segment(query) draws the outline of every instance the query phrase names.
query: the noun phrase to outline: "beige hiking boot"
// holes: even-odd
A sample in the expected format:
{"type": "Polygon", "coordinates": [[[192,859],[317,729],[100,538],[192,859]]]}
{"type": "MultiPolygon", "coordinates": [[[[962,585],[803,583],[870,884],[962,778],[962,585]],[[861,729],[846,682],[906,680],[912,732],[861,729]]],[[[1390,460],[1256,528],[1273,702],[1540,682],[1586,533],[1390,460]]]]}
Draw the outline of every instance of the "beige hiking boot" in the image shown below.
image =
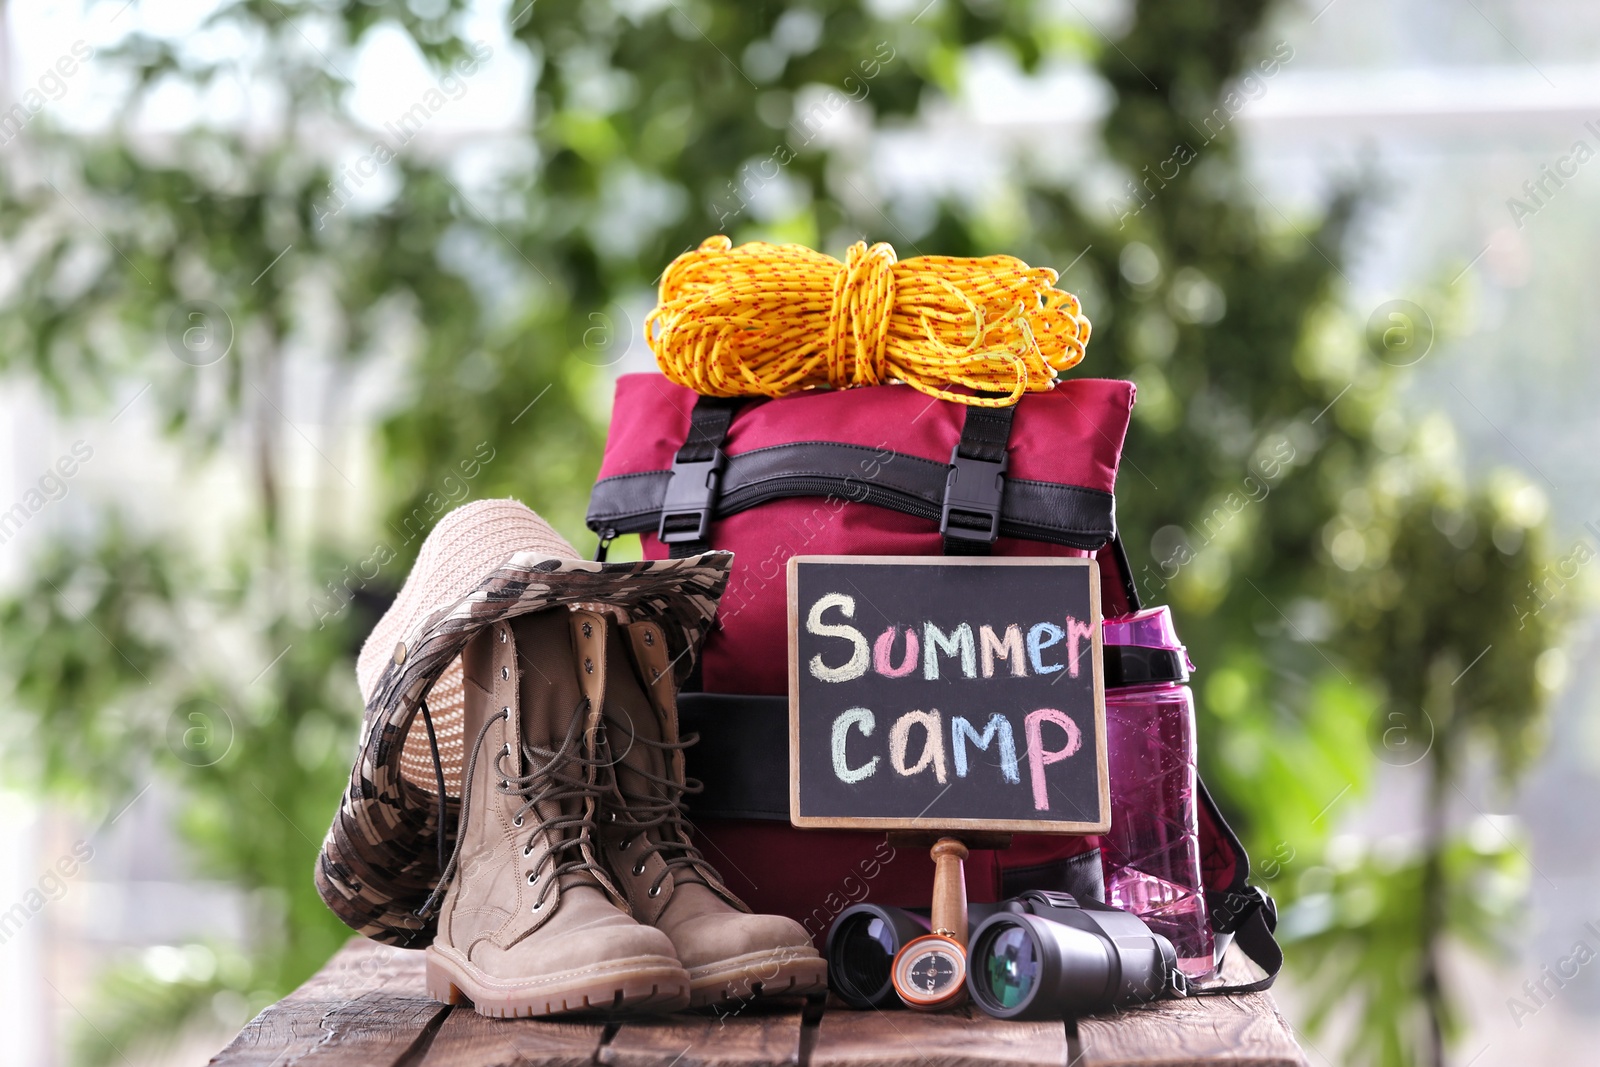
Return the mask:
{"type": "Polygon", "coordinates": [[[606,646],[607,690],[603,711],[608,748],[615,763],[615,792],[603,801],[599,839],[604,860],[626,896],[635,918],[666,933],[691,978],[691,1006],[699,1007],[755,997],[798,996],[826,989],[826,965],[801,925],[786,917],[754,914],[726,888],[721,877],[694,845],[681,798],[699,786],[686,780],[683,749],[694,742],[678,737],[676,698],[662,630],[652,622],[636,622],[613,632],[606,646]]]}
{"type": "Polygon", "coordinates": [[[689,1004],[690,982],[667,933],[637,922],[595,853],[594,834],[598,797],[613,786],[606,759],[597,755],[599,712],[604,699],[605,619],[596,613],[556,608],[494,624],[474,637],[464,652],[466,761],[456,855],[443,874],[448,887],[425,966],[429,995],[451,1005],[469,998],[479,1014],[502,1017],[535,1016],[596,1009],[673,1010],[689,1004]]]}

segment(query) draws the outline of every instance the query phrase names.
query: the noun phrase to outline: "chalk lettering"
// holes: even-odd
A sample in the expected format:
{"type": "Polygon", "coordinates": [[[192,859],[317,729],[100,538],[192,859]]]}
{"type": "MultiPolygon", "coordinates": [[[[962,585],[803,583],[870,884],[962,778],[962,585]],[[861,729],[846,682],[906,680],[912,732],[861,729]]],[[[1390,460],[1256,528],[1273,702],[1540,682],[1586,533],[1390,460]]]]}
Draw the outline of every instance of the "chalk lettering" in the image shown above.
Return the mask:
{"type": "Polygon", "coordinates": [[[981,735],[963,715],[952,717],[952,746],[954,766],[958,777],[964,778],[968,775],[967,741],[969,740],[980,750],[987,751],[997,737],[1001,771],[1006,782],[1019,785],[1020,779],[1014,737],[1010,722],[1002,713],[992,714],[981,735]]]}
{"type": "Polygon", "coordinates": [[[948,656],[959,656],[962,674],[967,678],[977,678],[976,661],[973,633],[969,623],[963,622],[947,635],[930,620],[924,624],[924,644],[923,677],[927,680],[936,680],[940,677],[938,655],[941,651],[948,656]]]}
{"type": "Polygon", "coordinates": [[[1029,713],[1024,723],[1035,809],[1041,811],[1049,810],[1048,788],[1045,778],[1045,768],[1069,757],[1078,751],[1082,742],[1081,733],[1076,723],[1061,711],[1051,708],[1041,708],[1029,713]],[[1042,727],[1045,722],[1053,723],[1067,734],[1063,748],[1052,751],[1043,748],[1042,727]]]}
{"type": "Polygon", "coordinates": [[[879,675],[891,678],[905,677],[914,671],[917,665],[919,643],[914,629],[908,626],[905,631],[906,652],[901,663],[898,667],[891,665],[891,655],[897,627],[889,626],[877,639],[874,644],[874,668],[879,675]]]}
{"type": "Polygon", "coordinates": [[[982,662],[982,674],[984,678],[993,678],[996,658],[1005,661],[1012,675],[1018,677],[1025,677],[1026,669],[1020,627],[1014,623],[1007,626],[1002,637],[997,637],[992,627],[986,624],[980,627],[979,634],[982,662]]]}
{"type": "Polygon", "coordinates": [[[1090,625],[1068,615],[1067,620],[1067,639],[1069,643],[1069,663],[1068,670],[1070,677],[1077,678],[1079,674],[1080,662],[1080,640],[1089,641],[1092,649],[1093,630],[1090,625]]]}
{"type": "Polygon", "coordinates": [[[891,764],[899,774],[908,777],[920,773],[932,765],[937,783],[947,784],[947,775],[941,723],[939,712],[935,709],[927,712],[913,711],[901,716],[891,728],[889,739],[891,764]],[[906,758],[911,727],[919,725],[924,728],[925,738],[922,751],[915,765],[907,765],[906,758]]]}
{"type": "Polygon", "coordinates": [[[832,757],[833,769],[841,782],[854,783],[870,777],[877,769],[880,757],[874,756],[860,767],[852,768],[848,765],[847,751],[848,732],[851,726],[858,726],[864,737],[870,737],[875,727],[875,717],[869,709],[858,707],[843,712],[835,719],[832,729],[832,757]]]}
{"type": "Polygon", "coordinates": [[[1060,642],[1066,636],[1061,627],[1049,622],[1041,622],[1030,628],[1027,638],[1027,644],[1029,660],[1034,672],[1041,675],[1054,673],[1063,669],[1062,665],[1058,663],[1047,665],[1042,661],[1042,651],[1060,642]]]}
{"type": "Polygon", "coordinates": [[[855,614],[855,598],[839,593],[829,593],[818,598],[808,612],[806,625],[809,632],[820,636],[841,638],[850,641],[854,647],[851,657],[840,667],[827,667],[820,653],[813,656],[809,666],[814,677],[826,682],[845,682],[859,678],[867,672],[869,661],[869,648],[867,640],[857,628],[844,624],[830,624],[822,622],[822,615],[828,608],[838,608],[845,618],[853,618],[855,614]]]}

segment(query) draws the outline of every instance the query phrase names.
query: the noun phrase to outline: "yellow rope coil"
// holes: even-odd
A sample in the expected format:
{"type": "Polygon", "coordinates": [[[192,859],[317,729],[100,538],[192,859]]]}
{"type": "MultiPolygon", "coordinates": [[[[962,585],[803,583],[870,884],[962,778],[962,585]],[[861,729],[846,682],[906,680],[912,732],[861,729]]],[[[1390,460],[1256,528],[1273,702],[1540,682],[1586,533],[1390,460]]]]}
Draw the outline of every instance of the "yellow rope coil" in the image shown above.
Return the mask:
{"type": "Polygon", "coordinates": [[[852,245],[844,262],[800,245],[753,242],[734,247],[726,236],[715,236],[676,258],[661,277],[658,305],[645,320],[644,333],[662,371],[670,380],[711,396],[780,396],[822,386],[840,389],[899,380],[930,396],[976,406],[1001,407],[1016,403],[1024,392],[1050,390],[1058,374],[1082,360],[1091,329],[1076,297],[1054,287],[1058,274],[1003,255],[974,258],[927,256],[898,261],[890,244],[852,245]],[[949,391],[952,385],[1005,396],[980,397],[949,391]]]}

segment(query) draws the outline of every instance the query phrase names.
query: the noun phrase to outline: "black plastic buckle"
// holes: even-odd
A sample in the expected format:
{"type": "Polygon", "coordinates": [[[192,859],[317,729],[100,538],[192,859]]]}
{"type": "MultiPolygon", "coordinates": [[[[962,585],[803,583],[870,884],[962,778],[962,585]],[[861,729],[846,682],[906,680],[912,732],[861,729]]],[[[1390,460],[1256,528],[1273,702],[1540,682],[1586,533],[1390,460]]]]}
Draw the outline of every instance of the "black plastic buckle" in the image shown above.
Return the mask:
{"type": "Polygon", "coordinates": [[[662,543],[669,544],[706,540],[714,506],[720,485],[720,479],[726,464],[726,455],[719,448],[711,459],[700,461],[674,460],[662,507],[657,534],[662,543]],[[684,525],[685,519],[694,525],[684,525]]]}
{"type": "Polygon", "coordinates": [[[946,538],[992,544],[998,536],[1005,475],[1008,468],[1008,455],[997,462],[959,456],[959,443],[952,451],[941,512],[940,531],[946,538]],[[967,521],[969,525],[951,525],[952,514],[967,521]],[[982,527],[970,524],[971,520],[982,522],[982,527]]]}

